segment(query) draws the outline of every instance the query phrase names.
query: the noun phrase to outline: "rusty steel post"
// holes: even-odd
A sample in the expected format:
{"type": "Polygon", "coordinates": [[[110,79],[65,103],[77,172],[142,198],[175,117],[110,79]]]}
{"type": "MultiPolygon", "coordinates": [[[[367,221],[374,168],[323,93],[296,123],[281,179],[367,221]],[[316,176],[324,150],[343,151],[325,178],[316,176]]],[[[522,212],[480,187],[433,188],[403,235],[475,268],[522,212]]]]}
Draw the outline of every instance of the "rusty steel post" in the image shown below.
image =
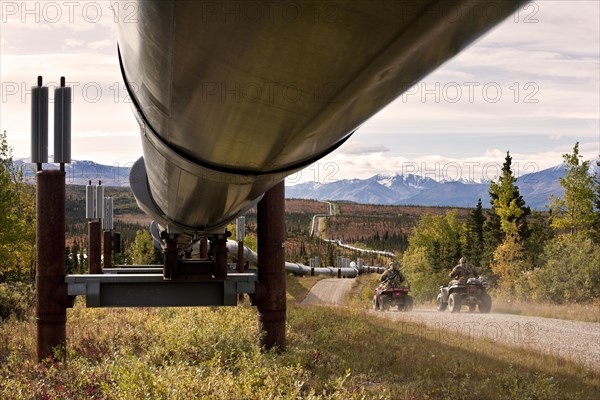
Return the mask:
{"type": "Polygon", "coordinates": [[[204,237],[200,240],[199,251],[199,258],[203,260],[207,259],[208,257],[208,239],[205,237],[204,237]]]}
{"type": "Polygon", "coordinates": [[[63,357],[66,344],[66,325],[67,287],[65,281],[65,173],[57,170],[37,171],[36,206],[36,299],[37,350],[37,357],[38,363],[48,357],[54,357],[53,349],[63,349],[60,353],[63,357]]]}
{"type": "Polygon", "coordinates": [[[164,262],[163,269],[163,280],[171,280],[176,278],[177,276],[178,252],[177,247],[177,240],[175,236],[172,237],[166,234],[166,231],[163,239],[165,242],[165,246],[163,249],[163,258],[164,262]]]}
{"type": "Polygon", "coordinates": [[[97,220],[92,220],[88,222],[88,264],[89,274],[102,274],[101,257],[101,241],[102,237],[101,222],[97,220]]]}
{"type": "Polygon", "coordinates": [[[238,241],[237,256],[237,272],[242,273],[244,272],[244,246],[243,241],[238,241]]]}
{"type": "Polygon", "coordinates": [[[286,286],[285,263],[285,228],[284,213],[285,201],[284,197],[285,193],[284,180],[271,189],[267,191],[257,207],[258,249],[258,282],[256,302],[258,312],[259,328],[261,335],[261,346],[268,350],[274,348],[284,352],[286,345],[285,329],[286,315],[286,286]]]}
{"type": "Polygon", "coordinates": [[[112,233],[110,230],[106,230],[103,234],[103,257],[104,263],[103,267],[106,268],[112,268],[112,233]]]}
{"type": "Polygon", "coordinates": [[[215,278],[225,278],[227,275],[227,234],[219,234],[213,236],[214,249],[215,267],[215,278]]]}
{"type": "MultiPolygon", "coordinates": [[[[243,273],[245,269],[244,256],[244,246],[243,241],[238,241],[237,256],[237,260],[236,271],[239,273],[243,273]]],[[[238,294],[238,303],[243,301],[244,297],[244,294],[239,293],[241,294],[238,294]]]]}

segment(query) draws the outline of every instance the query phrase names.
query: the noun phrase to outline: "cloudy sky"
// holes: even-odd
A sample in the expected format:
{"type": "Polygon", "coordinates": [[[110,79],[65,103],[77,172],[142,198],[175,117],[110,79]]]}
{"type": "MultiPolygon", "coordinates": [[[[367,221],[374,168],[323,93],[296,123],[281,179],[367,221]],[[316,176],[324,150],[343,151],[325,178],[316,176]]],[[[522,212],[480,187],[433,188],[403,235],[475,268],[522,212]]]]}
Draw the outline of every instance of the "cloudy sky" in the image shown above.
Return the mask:
{"type": "MultiPolygon", "coordinates": [[[[599,1],[541,1],[530,2],[502,24],[425,79],[363,125],[355,135],[338,150],[304,171],[288,178],[288,184],[312,180],[323,182],[354,177],[365,178],[380,173],[417,173],[439,179],[471,179],[492,178],[501,165],[507,150],[511,151],[518,175],[560,164],[562,154],[571,150],[577,140],[584,158],[597,158],[600,153],[600,5],[599,1]]],[[[135,18],[133,3],[125,1],[5,1],[1,2],[0,41],[0,79],[1,83],[0,128],[6,130],[15,157],[29,157],[30,107],[30,87],[35,84],[37,75],[42,74],[46,83],[56,84],[62,74],[74,89],[73,158],[126,166],[142,155],[138,131],[120,74],[116,52],[115,19],[135,18]]]]}

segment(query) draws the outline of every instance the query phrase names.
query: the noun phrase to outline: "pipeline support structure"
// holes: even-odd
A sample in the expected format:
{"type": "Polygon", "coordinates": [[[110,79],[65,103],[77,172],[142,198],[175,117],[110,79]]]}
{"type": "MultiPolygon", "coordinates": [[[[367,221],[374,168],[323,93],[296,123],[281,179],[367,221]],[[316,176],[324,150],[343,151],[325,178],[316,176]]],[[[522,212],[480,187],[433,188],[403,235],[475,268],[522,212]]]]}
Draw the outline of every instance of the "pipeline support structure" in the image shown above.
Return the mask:
{"type": "Polygon", "coordinates": [[[284,219],[285,195],[284,180],[271,189],[267,191],[257,207],[258,259],[258,279],[256,290],[255,302],[258,311],[259,327],[261,334],[261,345],[266,349],[276,349],[284,352],[286,345],[285,336],[286,304],[285,250],[284,246],[285,240],[285,223],[284,219]]]}
{"type": "Polygon", "coordinates": [[[56,170],[42,170],[37,172],[36,179],[37,183],[36,194],[36,312],[37,336],[37,357],[38,363],[48,357],[54,357],[56,353],[64,355],[64,349],[66,345],[66,310],[68,306],[67,287],[65,279],[65,172],[56,170]]]}
{"type": "MultiPolygon", "coordinates": [[[[66,310],[69,296],[94,294],[99,306],[226,305],[235,303],[239,293],[249,293],[258,310],[262,347],[285,350],[286,295],[284,237],[284,179],[319,160],[343,144],[363,123],[517,9],[525,0],[416,0],[408,3],[401,1],[336,1],[336,18],[330,21],[315,21],[313,11],[299,14],[297,24],[281,19],[233,21],[206,17],[203,2],[167,0],[133,0],[139,21],[118,21],[118,61],[140,127],[143,155],[131,168],[130,184],[139,207],[156,221],[154,240],[162,244],[165,256],[162,274],[108,276],[102,271],[100,222],[90,255],[90,271],[97,275],[65,277],[69,288],[65,294],[64,257],[64,163],[70,162],[69,91],[66,87],[56,115],[65,115],[55,127],[65,151],[54,152],[62,171],[40,171],[38,175],[38,252],[37,277],[38,357],[50,354],[53,348],[65,345],[66,310]],[[258,274],[227,274],[227,225],[257,205],[258,274]],[[248,99],[248,93],[235,91],[235,101],[227,95],[231,87],[255,87],[256,82],[289,84],[299,95],[291,98],[283,86],[248,99]],[[202,260],[189,263],[177,257],[202,237],[212,237],[210,250],[203,242],[200,252],[202,260]],[[208,291],[211,298],[201,298],[208,291]]],[[[34,135],[32,163],[47,163],[47,137],[34,135]]],[[[47,132],[47,107],[41,107],[34,130],[47,132]]],[[[99,185],[96,191],[96,212],[87,219],[101,219],[103,196],[99,185]]],[[[47,101],[47,87],[32,92],[32,99],[47,101]]],[[[337,276],[344,276],[344,267],[338,262],[337,276]]],[[[306,7],[313,7],[320,2],[305,2],[306,7]]]]}

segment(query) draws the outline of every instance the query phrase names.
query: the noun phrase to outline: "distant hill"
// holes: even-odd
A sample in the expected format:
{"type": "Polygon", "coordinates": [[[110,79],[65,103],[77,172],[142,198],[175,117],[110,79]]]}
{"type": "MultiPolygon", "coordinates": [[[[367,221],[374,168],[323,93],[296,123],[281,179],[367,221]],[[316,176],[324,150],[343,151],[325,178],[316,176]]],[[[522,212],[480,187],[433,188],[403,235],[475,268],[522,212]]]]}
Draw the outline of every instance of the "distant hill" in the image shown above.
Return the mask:
{"type": "MultiPolygon", "coordinates": [[[[480,197],[485,207],[490,205],[489,191],[489,182],[457,181],[449,181],[439,182],[430,178],[411,175],[376,175],[367,179],[358,179],[344,180],[328,183],[321,183],[309,182],[286,187],[286,198],[292,198],[341,201],[345,200],[363,204],[406,205],[460,207],[474,207],[480,197]]],[[[558,179],[565,176],[564,165],[561,164],[544,170],[524,175],[518,178],[516,183],[528,206],[534,209],[543,210],[548,202],[549,195],[562,196],[564,193],[558,179]]],[[[599,171],[594,160],[592,166],[594,172],[599,171]]]]}
{"type": "MultiPolygon", "coordinates": [[[[103,185],[107,186],[122,187],[129,186],[129,176],[132,165],[132,163],[121,166],[117,164],[113,165],[105,165],[96,163],[92,161],[78,161],[76,160],[71,163],[65,165],[66,176],[67,184],[74,185],[86,185],[91,179],[96,185],[100,179],[103,185]]],[[[14,160],[15,165],[24,166],[25,177],[29,179],[33,179],[35,175],[35,165],[28,162],[27,159],[14,160]]],[[[44,164],[43,169],[54,168],[59,168],[54,164],[44,164]]]]}

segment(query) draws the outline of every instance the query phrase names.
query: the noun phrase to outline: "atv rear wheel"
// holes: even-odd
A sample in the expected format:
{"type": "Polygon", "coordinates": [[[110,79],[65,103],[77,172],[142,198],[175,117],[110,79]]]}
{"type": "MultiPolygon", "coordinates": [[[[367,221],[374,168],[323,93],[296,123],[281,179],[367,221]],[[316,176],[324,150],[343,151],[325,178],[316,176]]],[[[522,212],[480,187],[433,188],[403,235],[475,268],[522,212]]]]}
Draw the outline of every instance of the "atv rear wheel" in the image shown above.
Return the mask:
{"type": "Polygon", "coordinates": [[[390,306],[389,301],[385,296],[381,296],[380,301],[380,310],[383,311],[388,311],[390,306]]]}
{"type": "Polygon", "coordinates": [[[461,299],[459,294],[457,293],[451,293],[448,299],[448,305],[450,309],[451,313],[458,313],[460,312],[461,304],[461,299]]]}
{"type": "Polygon", "coordinates": [[[413,307],[413,299],[411,296],[407,295],[405,299],[405,303],[403,309],[405,311],[412,311],[413,307]]]}
{"type": "Polygon", "coordinates": [[[492,304],[492,300],[488,293],[483,293],[481,297],[481,302],[479,305],[479,312],[482,313],[489,313],[491,310],[492,304]]]}
{"type": "Polygon", "coordinates": [[[443,298],[441,293],[439,293],[436,299],[436,305],[437,311],[438,311],[442,312],[446,310],[447,305],[448,304],[443,302],[443,298]]]}

